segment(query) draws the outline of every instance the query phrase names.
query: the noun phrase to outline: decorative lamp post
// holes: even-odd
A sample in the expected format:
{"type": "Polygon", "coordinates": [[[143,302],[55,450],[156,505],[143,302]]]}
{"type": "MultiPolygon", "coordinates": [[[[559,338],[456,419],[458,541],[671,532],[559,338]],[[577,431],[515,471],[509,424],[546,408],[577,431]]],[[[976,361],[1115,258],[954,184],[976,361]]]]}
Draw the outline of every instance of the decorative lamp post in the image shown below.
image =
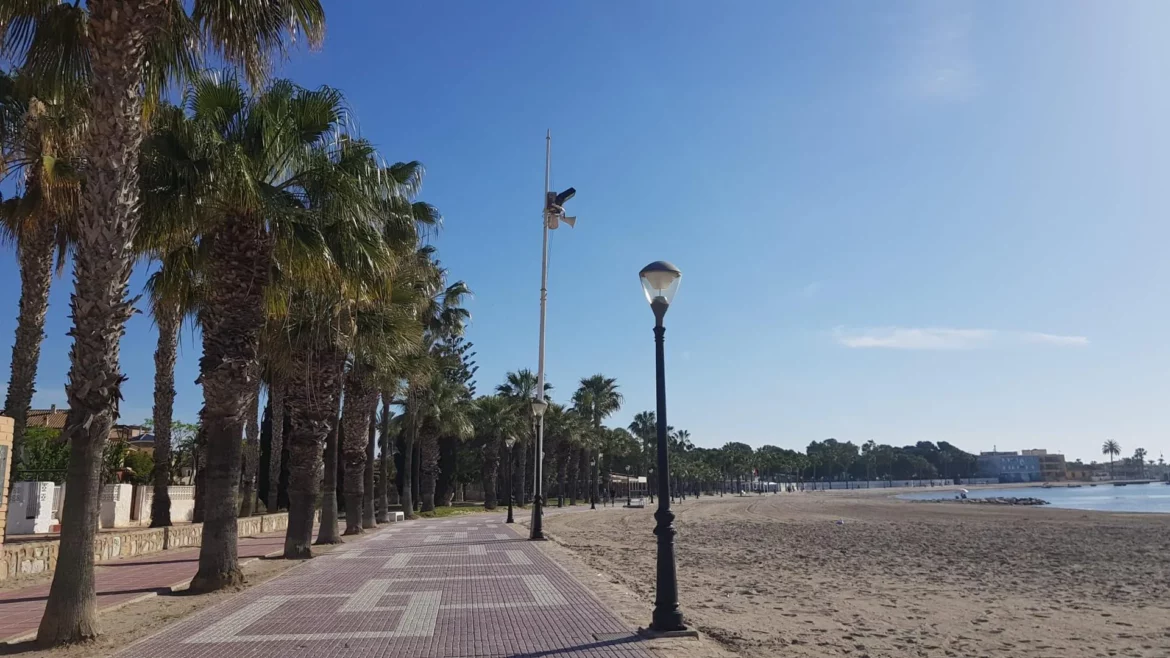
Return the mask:
{"type": "Polygon", "coordinates": [[[590,461],[590,470],[592,477],[592,481],[590,484],[589,492],[590,500],[590,510],[596,510],[596,497],[597,489],[596,485],[597,469],[597,457],[593,457],[590,461]]]}
{"type": "Polygon", "coordinates": [[[602,491],[601,482],[601,475],[600,470],[602,466],[602,462],[604,455],[602,452],[598,452],[596,460],[596,466],[594,472],[594,484],[595,498],[603,502],[603,508],[605,504],[605,497],[603,497],[603,493],[607,494],[608,490],[602,491]]]}
{"type": "Polygon", "coordinates": [[[536,463],[534,489],[535,493],[534,498],[532,516],[530,527],[530,540],[545,540],[542,529],[543,505],[543,417],[548,406],[547,402],[543,397],[543,384],[537,397],[531,400],[531,407],[538,424],[539,437],[536,446],[536,463]]]}
{"type": "Polygon", "coordinates": [[[656,261],[640,270],[640,277],[645,294],[655,316],[656,372],[657,459],[659,499],[654,532],[657,538],[657,592],[650,630],[657,633],[673,633],[687,630],[678,602],[677,574],[674,547],[675,528],[673,524],[674,516],[670,508],[671,501],[664,362],[664,317],[681,281],[681,270],[666,261],[656,261]]]}
{"type": "Polygon", "coordinates": [[[630,478],[631,465],[627,465],[625,468],[627,475],[626,483],[627,487],[627,507],[631,507],[632,501],[632,492],[631,490],[632,486],[630,478]]]}
{"type": "Polygon", "coordinates": [[[507,473],[508,507],[508,511],[506,523],[514,523],[513,510],[513,486],[512,463],[512,449],[516,442],[515,436],[510,436],[505,439],[505,443],[507,450],[507,473]]]}
{"type": "Polygon", "coordinates": [[[654,487],[651,485],[654,481],[654,469],[649,467],[648,472],[648,490],[651,504],[654,504],[655,498],[654,487]]]}

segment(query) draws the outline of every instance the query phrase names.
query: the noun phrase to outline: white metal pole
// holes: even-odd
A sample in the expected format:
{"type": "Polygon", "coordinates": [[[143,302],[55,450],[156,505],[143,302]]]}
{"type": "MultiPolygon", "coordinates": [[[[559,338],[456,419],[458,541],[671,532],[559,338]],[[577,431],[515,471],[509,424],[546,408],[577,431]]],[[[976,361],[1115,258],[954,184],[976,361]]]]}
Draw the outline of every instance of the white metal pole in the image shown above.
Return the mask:
{"type": "MultiPolygon", "coordinates": [[[[547,196],[550,189],[551,154],[551,129],[546,134],[546,146],[545,193],[541,200],[542,240],[540,307],[538,366],[536,398],[544,401],[545,359],[545,331],[546,319],[548,262],[547,258],[549,231],[545,207],[547,196]]],[[[544,426],[542,414],[538,419],[536,449],[534,469],[534,491],[541,504],[533,504],[532,527],[539,529],[537,515],[542,513],[542,508],[544,504],[542,474],[544,426]]]]}

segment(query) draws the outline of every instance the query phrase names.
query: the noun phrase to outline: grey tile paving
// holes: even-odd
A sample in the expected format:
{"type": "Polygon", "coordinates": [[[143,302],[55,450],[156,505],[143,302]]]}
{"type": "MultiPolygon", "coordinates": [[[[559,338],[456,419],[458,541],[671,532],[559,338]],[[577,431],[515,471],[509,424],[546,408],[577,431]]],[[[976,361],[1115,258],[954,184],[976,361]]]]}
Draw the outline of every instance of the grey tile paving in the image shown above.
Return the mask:
{"type": "Polygon", "coordinates": [[[533,545],[502,525],[494,514],[467,518],[400,523],[384,528],[274,580],[248,590],[219,605],[202,612],[122,651],[121,658],[272,658],[288,656],[366,658],[577,658],[647,658],[651,656],[632,632],[581,585],[533,545]]]}

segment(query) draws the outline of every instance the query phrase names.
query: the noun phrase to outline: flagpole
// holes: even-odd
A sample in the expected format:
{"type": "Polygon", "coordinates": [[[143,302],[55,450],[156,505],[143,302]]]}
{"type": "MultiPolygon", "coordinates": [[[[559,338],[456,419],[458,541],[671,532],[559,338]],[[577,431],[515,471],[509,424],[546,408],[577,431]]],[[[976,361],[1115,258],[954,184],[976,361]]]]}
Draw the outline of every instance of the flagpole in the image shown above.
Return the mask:
{"type": "MultiPolygon", "coordinates": [[[[547,201],[550,188],[551,156],[551,128],[546,133],[546,157],[544,194],[541,200],[542,214],[542,248],[538,363],[536,399],[544,402],[545,361],[545,338],[547,295],[547,286],[549,223],[547,215],[547,201]]],[[[542,412],[537,419],[537,434],[534,471],[534,497],[530,536],[530,540],[543,540],[542,518],[543,496],[543,462],[544,416],[542,412]]]]}

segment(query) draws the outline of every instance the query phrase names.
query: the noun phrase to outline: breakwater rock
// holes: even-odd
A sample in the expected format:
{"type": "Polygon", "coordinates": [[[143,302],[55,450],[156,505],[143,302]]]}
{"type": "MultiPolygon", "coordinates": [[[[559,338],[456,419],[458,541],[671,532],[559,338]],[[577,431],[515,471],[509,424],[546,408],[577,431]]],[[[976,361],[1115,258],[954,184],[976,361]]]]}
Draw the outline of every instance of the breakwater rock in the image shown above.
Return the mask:
{"type": "Polygon", "coordinates": [[[989,505],[1035,506],[1049,505],[1048,501],[1042,499],[1031,497],[1001,497],[979,498],[955,498],[950,498],[927,500],[921,502],[946,503],[955,503],[989,505]]]}

